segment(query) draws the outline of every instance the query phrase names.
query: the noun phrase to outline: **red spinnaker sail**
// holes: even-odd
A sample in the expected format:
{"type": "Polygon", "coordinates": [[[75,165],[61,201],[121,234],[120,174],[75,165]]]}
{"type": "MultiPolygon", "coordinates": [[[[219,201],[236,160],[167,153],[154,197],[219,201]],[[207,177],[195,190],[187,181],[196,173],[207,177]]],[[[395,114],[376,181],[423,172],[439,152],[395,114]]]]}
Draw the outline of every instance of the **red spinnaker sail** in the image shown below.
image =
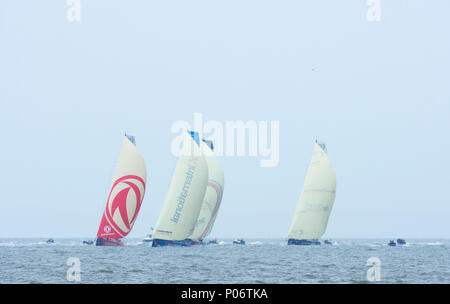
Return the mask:
{"type": "Polygon", "coordinates": [[[98,238],[113,238],[117,239],[125,237],[131,231],[141,206],[144,197],[145,189],[145,180],[136,175],[126,175],[117,179],[114,183],[109,194],[106,206],[97,235],[98,238]]]}

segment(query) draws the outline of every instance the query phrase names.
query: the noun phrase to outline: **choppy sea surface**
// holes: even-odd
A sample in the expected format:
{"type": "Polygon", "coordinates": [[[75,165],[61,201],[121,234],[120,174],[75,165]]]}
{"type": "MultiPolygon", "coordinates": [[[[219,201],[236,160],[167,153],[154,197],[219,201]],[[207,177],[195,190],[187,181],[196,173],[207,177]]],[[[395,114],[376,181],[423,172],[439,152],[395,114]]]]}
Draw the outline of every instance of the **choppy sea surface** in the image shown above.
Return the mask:
{"type": "Polygon", "coordinates": [[[76,283],[93,283],[170,284],[177,283],[196,284],[220,284],[225,283],[240,284],[285,283],[289,284],[310,283],[450,283],[450,240],[435,239],[407,240],[407,246],[387,247],[388,239],[334,239],[332,245],[308,246],[287,246],[285,239],[246,239],[247,245],[233,245],[231,239],[225,239],[216,245],[185,247],[162,247],[154,248],[138,239],[127,239],[124,247],[100,247],[82,244],[82,239],[55,239],[55,243],[47,244],[45,239],[0,239],[0,283],[69,283],[67,273],[75,274],[73,260],[79,259],[80,280],[76,283]],[[369,258],[376,258],[379,263],[368,263],[369,258]],[[373,277],[380,280],[373,282],[373,277]]]}

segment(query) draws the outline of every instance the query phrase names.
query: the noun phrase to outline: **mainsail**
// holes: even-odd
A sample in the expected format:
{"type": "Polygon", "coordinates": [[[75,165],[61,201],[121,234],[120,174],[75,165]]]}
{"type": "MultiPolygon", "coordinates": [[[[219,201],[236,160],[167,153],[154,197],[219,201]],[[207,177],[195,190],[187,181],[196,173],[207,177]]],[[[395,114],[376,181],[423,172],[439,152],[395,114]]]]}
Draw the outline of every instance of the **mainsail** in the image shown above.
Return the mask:
{"type": "Polygon", "coordinates": [[[135,222],[143,200],[146,186],[146,166],[142,156],[135,146],[134,137],[125,135],[122,148],[114,176],[112,186],[108,197],[106,206],[97,235],[98,238],[120,239],[129,234],[135,222]]]}
{"type": "Polygon", "coordinates": [[[335,198],[336,188],[336,177],[331,163],[326,153],[326,149],[324,144],[315,143],[313,153],[297,208],[289,231],[288,238],[290,239],[305,240],[318,239],[324,234],[335,198]]]}
{"type": "Polygon", "coordinates": [[[194,240],[199,240],[203,239],[209,235],[213,226],[219,209],[222,198],[224,186],[224,176],[223,171],[213,151],[213,147],[212,142],[206,141],[204,140],[201,144],[201,150],[206,160],[208,168],[208,184],[199,215],[196,223],[194,231],[188,238],[194,240]]]}
{"type": "Polygon", "coordinates": [[[192,233],[201,208],[206,189],[208,178],[208,166],[200,148],[198,138],[194,141],[193,137],[188,133],[185,138],[184,143],[166,199],[156,225],[155,231],[153,235],[153,239],[167,240],[172,241],[183,241],[192,233]]]}

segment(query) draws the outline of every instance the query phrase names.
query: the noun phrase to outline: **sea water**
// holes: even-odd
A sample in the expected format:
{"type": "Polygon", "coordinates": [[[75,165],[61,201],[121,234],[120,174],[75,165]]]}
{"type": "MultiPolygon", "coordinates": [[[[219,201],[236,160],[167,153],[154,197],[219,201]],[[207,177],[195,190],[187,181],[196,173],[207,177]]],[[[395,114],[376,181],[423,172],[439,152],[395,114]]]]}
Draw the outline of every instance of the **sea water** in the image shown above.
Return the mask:
{"type": "Polygon", "coordinates": [[[336,239],[332,245],[308,246],[287,246],[287,239],[247,239],[247,245],[233,245],[231,239],[222,240],[220,244],[188,247],[162,247],[154,248],[138,239],[127,239],[124,247],[100,247],[82,244],[82,239],[56,239],[54,244],[47,244],[45,239],[0,239],[0,283],[99,283],[164,284],[183,283],[190,284],[199,283],[210,284],[235,283],[240,284],[285,283],[289,284],[310,283],[450,283],[450,240],[407,240],[407,246],[387,247],[388,239],[336,239]],[[70,278],[74,265],[79,276],[70,278]],[[375,270],[377,275],[373,276],[375,270]]]}

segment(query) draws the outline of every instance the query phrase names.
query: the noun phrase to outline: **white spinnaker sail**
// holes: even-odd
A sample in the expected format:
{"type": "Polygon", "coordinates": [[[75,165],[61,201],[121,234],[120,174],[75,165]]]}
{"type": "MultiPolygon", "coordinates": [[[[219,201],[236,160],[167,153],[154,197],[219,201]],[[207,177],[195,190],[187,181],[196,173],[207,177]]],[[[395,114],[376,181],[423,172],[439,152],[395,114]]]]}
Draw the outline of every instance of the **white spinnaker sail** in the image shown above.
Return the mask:
{"type": "Polygon", "coordinates": [[[185,138],[184,143],[167,196],[157,223],[153,237],[154,239],[173,240],[184,240],[192,233],[201,208],[207,185],[208,177],[208,166],[199,146],[194,141],[188,133],[185,138]]]}
{"type": "Polygon", "coordinates": [[[201,208],[194,231],[189,237],[190,239],[197,240],[207,237],[211,231],[215,221],[220,205],[222,198],[224,186],[224,176],[223,171],[213,151],[203,142],[201,142],[201,149],[208,166],[208,184],[201,208]]]}
{"type": "Polygon", "coordinates": [[[325,151],[317,144],[315,143],[312,158],[306,176],[304,184],[297,208],[288,235],[288,239],[303,239],[307,240],[320,238],[324,234],[335,198],[336,188],[336,178],[334,170],[330,161],[325,151]]]}
{"type": "Polygon", "coordinates": [[[135,222],[143,200],[146,186],[146,166],[142,156],[133,142],[126,136],[125,136],[115,172],[113,182],[98,232],[98,237],[120,238],[126,236],[131,230],[135,222]]]}

